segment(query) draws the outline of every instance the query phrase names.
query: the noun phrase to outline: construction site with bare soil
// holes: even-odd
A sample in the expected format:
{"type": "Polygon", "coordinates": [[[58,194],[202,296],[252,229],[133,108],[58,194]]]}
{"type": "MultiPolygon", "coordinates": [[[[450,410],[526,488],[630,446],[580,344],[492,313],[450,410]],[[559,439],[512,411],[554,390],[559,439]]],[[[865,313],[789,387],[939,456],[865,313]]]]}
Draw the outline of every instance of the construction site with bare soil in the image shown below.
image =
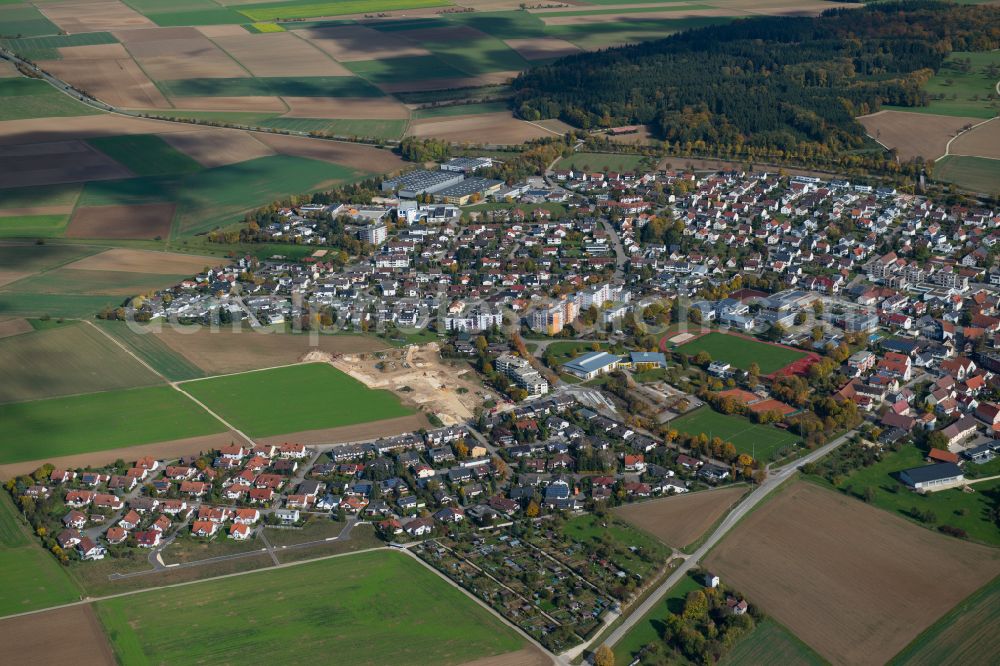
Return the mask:
{"type": "Polygon", "coordinates": [[[403,401],[435,415],[446,425],[458,424],[474,418],[474,412],[488,400],[503,401],[496,393],[484,387],[474,371],[464,360],[442,359],[437,342],[419,346],[412,345],[405,348],[367,353],[335,355],[330,359],[334,366],[372,388],[383,388],[395,392],[403,401]]]}

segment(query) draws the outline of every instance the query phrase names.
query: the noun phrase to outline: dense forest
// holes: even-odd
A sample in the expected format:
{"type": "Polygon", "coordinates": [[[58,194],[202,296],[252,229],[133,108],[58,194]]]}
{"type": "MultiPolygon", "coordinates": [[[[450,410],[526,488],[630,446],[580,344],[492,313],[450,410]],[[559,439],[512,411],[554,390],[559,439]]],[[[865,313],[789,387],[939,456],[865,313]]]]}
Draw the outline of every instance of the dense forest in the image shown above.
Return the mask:
{"type": "Polygon", "coordinates": [[[736,155],[762,149],[806,156],[832,155],[864,147],[864,131],[854,117],[878,110],[883,104],[918,106],[927,102],[922,86],[952,50],[986,50],[1000,47],[1000,7],[956,5],[918,0],[898,3],[879,3],[856,9],[833,9],[817,17],[760,17],[684,32],[661,40],[567,57],[526,71],[515,82],[514,111],[524,119],[558,118],[583,129],[647,123],[660,138],[686,150],[708,148],[736,155]]]}

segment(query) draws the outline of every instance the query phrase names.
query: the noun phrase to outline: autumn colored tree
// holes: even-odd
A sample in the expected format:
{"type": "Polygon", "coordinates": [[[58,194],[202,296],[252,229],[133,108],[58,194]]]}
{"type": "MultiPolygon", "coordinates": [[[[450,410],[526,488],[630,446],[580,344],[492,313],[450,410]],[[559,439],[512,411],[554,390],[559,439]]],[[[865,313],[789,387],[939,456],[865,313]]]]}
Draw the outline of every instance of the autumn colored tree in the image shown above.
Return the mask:
{"type": "Polygon", "coordinates": [[[615,666],[615,658],[613,650],[606,645],[602,645],[594,652],[593,661],[594,666],[615,666]]]}

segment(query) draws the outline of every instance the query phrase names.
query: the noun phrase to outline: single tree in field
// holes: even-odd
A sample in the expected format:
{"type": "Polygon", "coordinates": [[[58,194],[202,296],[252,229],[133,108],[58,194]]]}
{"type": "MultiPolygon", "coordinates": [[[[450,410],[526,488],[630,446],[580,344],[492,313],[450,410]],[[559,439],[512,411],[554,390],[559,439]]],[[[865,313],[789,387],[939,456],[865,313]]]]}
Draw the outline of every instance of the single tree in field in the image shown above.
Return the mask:
{"type": "Polygon", "coordinates": [[[594,661],[593,659],[594,666],[615,666],[615,659],[613,651],[606,645],[602,645],[594,652],[594,661]]]}

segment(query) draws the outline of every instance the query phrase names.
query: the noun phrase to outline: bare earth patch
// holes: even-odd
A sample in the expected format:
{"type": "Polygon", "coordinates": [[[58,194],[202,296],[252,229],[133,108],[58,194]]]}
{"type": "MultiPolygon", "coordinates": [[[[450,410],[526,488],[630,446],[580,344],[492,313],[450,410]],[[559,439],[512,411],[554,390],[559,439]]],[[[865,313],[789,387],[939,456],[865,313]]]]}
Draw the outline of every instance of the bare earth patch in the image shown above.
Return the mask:
{"type": "Polygon", "coordinates": [[[333,98],[311,97],[283,97],[291,110],[284,117],[344,119],[407,119],[410,113],[404,105],[390,98],[333,98]]]}
{"type": "Polygon", "coordinates": [[[222,37],[228,37],[245,36],[249,34],[242,26],[233,24],[214,25],[196,26],[196,29],[202,34],[211,39],[222,37]]]}
{"type": "Polygon", "coordinates": [[[429,51],[421,46],[404,39],[397,39],[394,34],[391,38],[378,31],[358,25],[306,29],[299,32],[317,47],[339,61],[345,62],[431,55],[429,51]]]}
{"type": "Polygon", "coordinates": [[[82,141],[71,140],[17,145],[0,148],[0,187],[14,187],[123,178],[127,178],[133,175],[129,170],[82,141]]]}
{"type": "Polygon", "coordinates": [[[553,132],[524,121],[516,119],[508,112],[493,113],[417,120],[411,123],[406,135],[418,137],[433,137],[450,141],[461,142],[466,141],[479,143],[502,144],[512,144],[521,143],[527,140],[553,136],[553,132]]]}
{"type": "Polygon", "coordinates": [[[365,172],[386,173],[397,171],[405,167],[406,163],[390,151],[359,144],[277,134],[257,133],[256,138],[279,153],[320,160],[343,165],[365,172]]]}
{"type": "Polygon", "coordinates": [[[183,27],[117,31],[115,35],[153,80],[170,80],[196,78],[228,78],[249,77],[248,73],[220,48],[194,28],[183,27]]]}
{"type": "Polygon", "coordinates": [[[5,270],[0,267],[0,287],[32,275],[33,272],[5,270]]]}
{"type": "Polygon", "coordinates": [[[548,666],[554,662],[539,649],[533,646],[528,647],[514,652],[488,657],[480,658],[462,665],[463,666],[548,666]]]}
{"type": "Polygon", "coordinates": [[[889,148],[895,148],[902,159],[910,159],[919,156],[932,160],[944,155],[947,142],[952,138],[964,127],[978,124],[982,119],[966,118],[929,114],[885,110],[857,119],[865,128],[869,135],[889,148]]]}
{"type": "Polygon", "coordinates": [[[982,157],[1000,159],[1000,120],[994,119],[974,129],[955,140],[950,146],[949,153],[957,155],[982,157]]]}
{"type": "Polygon", "coordinates": [[[40,61],[40,66],[55,76],[69,82],[110,105],[128,108],[169,108],[169,103],[134,60],[129,57],[120,44],[94,46],[70,47],[62,50],[77,49],[71,59],[40,61]],[[87,49],[101,49],[107,51],[106,47],[116,47],[122,51],[121,58],[109,55],[88,57],[82,50],[87,49]]]}
{"type": "Polygon", "coordinates": [[[305,76],[354,76],[348,69],[326,56],[310,43],[290,32],[279,33],[246,34],[238,36],[214,38],[214,42],[235,58],[255,76],[260,77],[305,76]]]}
{"type": "Polygon", "coordinates": [[[32,472],[45,463],[50,463],[59,468],[74,468],[90,466],[100,467],[111,463],[120,458],[127,461],[133,461],[141,457],[150,456],[160,460],[192,455],[242,441],[241,437],[234,432],[224,432],[216,434],[108,450],[8,464],[0,466],[0,480],[4,480],[32,472]]]}
{"type": "Polygon", "coordinates": [[[66,265],[62,268],[68,269],[158,274],[193,274],[201,271],[208,267],[212,267],[226,263],[216,257],[212,257],[174,253],[120,248],[114,248],[84,258],[66,265]]]}
{"type": "Polygon", "coordinates": [[[12,77],[19,76],[19,74],[15,66],[10,62],[3,59],[0,63],[0,78],[8,78],[12,77]]]}
{"type": "Polygon", "coordinates": [[[206,129],[169,134],[162,137],[165,142],[196,160],[201,165],[209,168],[246,161],[276,154],[273,150],[255,139],[251,133],[237,130],[217,129],[206,129]]]}
{"type": "Polygon", "coordinates": [[[407,433],[430,427],[429,420],[421,413],[413,415],[386,419],[378,421],[341,427],[304,431],[256,439],[258,443],[279,445],[285,443],[293,443],[310,445],[347,443],[365,441],[407,433]]]}
{"type": "Polygon", "coordinates": [[[369,352],[388,348],[387,343],[372,337],[342,335],[320,335],[316,340],[316,347],[311,343],[310,336],[305,334],[266,334],[249,331],[215,330],[199,327],[174,327],[166,325],[156,334],[158,338],[209,375],[224,374],[297,363],[306,354],[318,351],[329,354],[369,352]]]}
{"type": "Polygon", "coordinates": [[[144,16],[118,0],[69,0],[65,2],[51,3],[39,3],[39,10],[65,32],[71,33],[110,31],[130,28],[155,27],[154,23],[144,16]]]}
{"type": "Polygon", "coordinates": [[[173,216],[176,205],[172,203],[156,203],[150,204],[83,207],[77,208],[70,220],[65,236],[69,238],[140,239],[164,238],[169,235],[173,216]]]}
{"type": "Polygon", "coordinates": [[[10,337],[24,333],[30,332],[34,330],[30,323],[25,319],[21,318],[17,318],[0,321],[0,338],[10,337]]]}
{"type": "Polygon", "coordinates": [[[505,44],[514,50],[524,58],[528,60],[540,60],[561,57],[581,52],[579,47],[565,40],[554,38],[535,38],[533,39],[512,39],[504,40],[505,44]]]}
{"type": "Polygon", "coordinates": [[[621,518],[641,529],[655,536],[666,544],[676,548],[682,548],[694,542],[700,537],[736,503],[748,489],[742,487],[734,487],[686,494],[619,506],[613,510],[621,518]]]}
{"type": "Polygon", "coordinates": [[[798,482],[752,513],[708,555],[706,565],[834,664],[884,664],[940,616],[1000,572],[1000,550],[968,543],[923,529],[889,513],[806,482],[798,482]]]}
{"type": "Polygon", "coordinates": [[[42,664],[73,663],[82,666],[114,666],[117,662],[103,629],[91,605],[85,604],[0,620],[0,641],[4,646],[5,662],[13,664],[42,664]]]}

